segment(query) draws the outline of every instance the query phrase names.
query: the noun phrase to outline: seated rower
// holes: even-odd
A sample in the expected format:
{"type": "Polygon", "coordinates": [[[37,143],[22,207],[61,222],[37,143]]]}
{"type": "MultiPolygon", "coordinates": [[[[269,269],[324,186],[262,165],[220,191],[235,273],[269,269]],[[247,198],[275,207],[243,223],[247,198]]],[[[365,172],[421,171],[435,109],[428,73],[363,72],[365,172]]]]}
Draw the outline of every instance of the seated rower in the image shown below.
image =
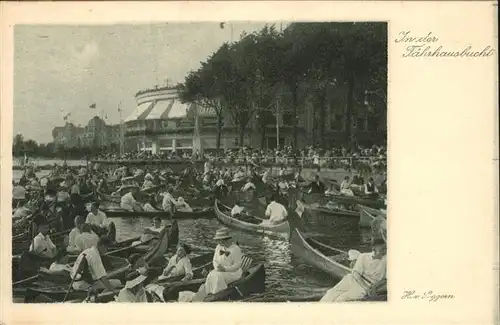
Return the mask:
{"type": "Polygon", "coordinates": [[[366,195],[375,196],[378,194],[378,190],[374,182],[374,181],[373,177],[370,177],[368,183],[367,182],[364,186],[364,192],[366,195]]]}
{"type": "Polygon", "coordinates": [[[350,196],[354,196],[354,194],[352,190],[350,188],[349,176],[345,176],[345,177],[340,186],[340,193],[344,195],[350,196]]]}
{"type": "Polygon", "coordinates": [[[171,193],[173,192],[173,188],[170,184],[167,188],[166,191],[159,195],[163,196],[162,205],[162,207],[163,211],[168,212],[171,214],[175,213],[175,208],[173,208],[177,205],[177,201],[174,198],[171,193]]]}
{"type": "Polygon", "coordinates": [[[137,187],[133,187],[131,191],[123,196],[121,199],[120,206],[121,208],[131,212],[137,211],[141,211],[143,210],[141,206],[137,201],[136,198],[138,195],[139,190],[137,187]]]}
{"type": "Polygon", "coordinates": [[[99,240],[99,237],[92,231],[91,226],[87,224],[83,224],[81,227],[81,234],[77,235],[75,239],[75,247],[76,247],[75,251],[77,252],[81,252],[91,247],[96,245],[99,240]]]}
{"type": "Polygon", "coordinates": [[[100,231],[99,230],[101,229],[105,230],[106,229],[108,225],[108,221],[107,217],[105,213],[99,209],[99,203],[97,202],[93,202],[90,207],[90,211],[87,216],[85,223],[86,223],[98,229],[98,232],[102,232],[100,231]]]}
{"type": "Polygon", "coordinates": [[[141,236],[140,241],[136,241],[131,244],[135,245],[149,241],[156,238],[159,238],[159,235],[161,232],[165,227],[166,226],[162,225],[162,221],[160,217],[155,217],[153,220],[153,225],[150,227],[145,228],[144,232],[145,233],[141,236]]]}
{"type": "Polygon", "coordinates": [[[177,210],[181,212],[193,212],[193,210],[189,205],[184,199],[183,197],[179,197],[177,200],[176,209],[177,210]]]}
{"type": "Polygon", "coordinates": [[[315,175],[315,179],[313,183],[311,183],[309,193],[315,193],[313,194],[324,193],[325,191],[325,187],[323,183],[323,182],[320,181],[320,179],[319,175],[315,175]]]}
{"type": "Polygon", "coordinates": [[[289,185],[287,181],[282,177],[281,178],[278,184],[278,188],[280,192],[281,193],[285,194],[287,193],[289,189],[289,185]]]}
{"type": "Polygon", "coordinates": [[[168,264],[163,271],[162,275],[157,279],[162,280],[174,277],[178,277],[183,276],[182,281],[187,281],[193,278],[193,274],[192,267],[189,255],[191,251],[190,247],[186,244],[182,244],[178,246],[176,254],[170,258],[168,264]]]}
{"type": "Polygon", "coordinates": [[[269,220],[264,220],[261,224],[268,225],[272,225],[281,223],[285,221],[288,215],[288,213],[285,207],[281,204],[277,202],[277,199],[276,194],[272,194],[271,201],[268,205],[265,213],[266,217],[269,217],[269,220]]]}
{"type": "Polygon", "coordinates": [[[144,190],[152,188],[155,186],[153,182],[154,179],[153,176],[149,173],[148,172],[144,178],[144,182],[142,188],[144,190]]]}
{"type": "Polygon", "coordinates": [[[83,219],[81,216],[77,215],[74,220],[74,224],[75,228],[72,229],[69,234],[68,244],[66,250],[69,253],[79,253],[81,250],[78,249],[76,245],[76,238],[82,233],[81,229],[84,224],[83,219]]]}
{"type": "Polygon", "coordinates": [[[252,181],[252,180],[249,176],[247,179],[247,183],[242,187],[241,191],[244,192],[245,192],[252,189],[252,190],[256,190],[256,187],[252,181]]]}
{"type": "Polygon", "coordinates": [[[116,288],[122,284],[119,280],[112,279],[108,279],[106,270],[103,264],[101,256],[107,252],[107,248],[110,243],[108,239],[104,237],[95,245],[84,250],[78,257],[70,273],[70,277],[75,280],[73,283],[73,289],[77,291],[86,291],[90,289],[96,290],[103,289],[108,289],[116,294],[120,293],[116,288]]]}
{"type": "Polygon", "coordinates": [[[57,253],[57,249],[50,238],[48,234],[50,229],[46,221],[42,220],[38,226],[38,234],[34,237],[33,241],[30,246],[29,251],[34,254],[40,257],[44,258],[51,259],[55,257],[57,253]]]}
{"type": "Polygon", "coordinates": [[[214,240],[216,240],[218,244],[215,250],[213,261],[214,270],[211,271],[207,276],[204,289],[206,294],[214,294],[226,289],[229,284],[241,278],[242,274],[241,263],[242,265],[242,252],[239,246],[234,241],[228,229],[226,228],[222,228],[217,231],[214,240]]]}
{"type": "Polygon", "coordinates": [[[376,294],[376,290],[384,285],[386,278],[386,268],[387,264],[386,257],[386,244],[383,239],[375,239],[372,244],[372,252],[368,253],[360,253],[355,263],[351,273],[346,275],[342,280],[326,293],[320,301],[323,302],[339,302],[359,300],[365,297],[376,294]]]}

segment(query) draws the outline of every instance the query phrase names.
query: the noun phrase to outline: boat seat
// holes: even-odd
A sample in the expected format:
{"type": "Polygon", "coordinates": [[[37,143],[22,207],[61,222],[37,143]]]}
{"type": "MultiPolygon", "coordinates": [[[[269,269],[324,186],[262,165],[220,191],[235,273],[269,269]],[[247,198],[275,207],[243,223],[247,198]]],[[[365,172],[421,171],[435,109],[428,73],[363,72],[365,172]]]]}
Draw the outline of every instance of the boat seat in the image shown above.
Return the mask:
{"type": "Polygon", "coordinates": [[[246,255],[245,254],[242,258],[242,263],[241,267],[242,271],[242,279],[248,276],[250,267],[251,267],[253,263],[253,259],[250,257],[246,255]]]}

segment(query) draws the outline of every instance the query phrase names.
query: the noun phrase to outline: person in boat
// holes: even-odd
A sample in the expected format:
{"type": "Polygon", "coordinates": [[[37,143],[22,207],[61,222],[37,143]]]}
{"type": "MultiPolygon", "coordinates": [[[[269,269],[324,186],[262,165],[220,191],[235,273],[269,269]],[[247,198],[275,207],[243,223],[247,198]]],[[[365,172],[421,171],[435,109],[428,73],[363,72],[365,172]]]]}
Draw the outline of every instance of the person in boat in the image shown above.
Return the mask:
{"type": "Polygon", "coordinates": [[[29,184],[31,182],[28,179],[26,170],[24,170],[22,175],[18,182],[20,186],[24,186],[23,187],[29,184]]]}
{"type": "Polygon", "coordinates": [[[265,184],[269,184],[271,181],[271,173],[270,169],[267,169],[264,173],[262,177],[262,182],[265,184]]]}
{"type": "Polygon", "coordinates": [[[284,194],[288,193],[289,187],[289,185],[285,178],[286,177],[281,176],[277,186],[278,189],[280,194],[284,194]]]}
{"type": "Polygon", "coordinates": [[[137,184],[140,184],[144,182],[145,178],[145,174],[143,170],[141,169],[137,169],[134,174],[134,178],[137,184]]]}
{"type": "Polygon", "coordinates": [[[364,185],[364,194],[366,195],[373,196],[377,196],[378,194],[378,189],[375,184],[374,181],[373,177],[370,177],[368,182],[364,185]]]}
{"type": "Polygon", "coordinates": [[[340,193],[344,195],[350,196],[354,196],[354,194],[350,187],[351,185],[349,176],[345,176],[340,186],[340,193]]]}
{"type": "Polygon", "coordinates": [[[313,183],[311,183],[309,193],[313,194],[317,194],[319,193],[323,194],[325,191],[325,187],[324,183],[320,181],[320,179],[319,175],[315,175],[315,178],[313,183]]]}
{"type": "Polygon", "coordinates": [[[106,231],[108,225],[108,221],[107,217],[105,213],[99,209],[99,203],[97,202],[92,202],[90,207],[90,211],[87,216],[86,219],[85,223],[89,224],[95,231],[97,233],[101,233],[105,231],[106,231]]]}
{"type": "Polygon", "coordinates": [[[126,303],[146,303],[152,301],[145,289],[145,285],[148,279],[147,269],[141,268],[137,276],[137,272],[133,272],[127,276],[127,281],[124,287],[120,290],[118,294],[115,298],[115,302],[126,303]]]}
{"type": "Polygon", "coordinates": [[[193,275],[192,267],[191,262],[189,256],[191,253],[190,247],[186,244],[180,244],[177,249],[176,254],[171,257],[167,265],[158,279],[162,280],[174,277],[178,277],[183,276],[182,281],[187,281],[192,279],[193,275]]]}
{"type": "Polygon", "coordinates": [[[143,210],[141,205],[140,204],[136,199],[138,195],[140,189],[136,187],[132,187],[131,191],[122,196],[120,204],[120,207],[123,209],[131,212],[136,211],[141,211],[143,210]]]}
{"type": "Polygon", "coordinates": [[[58,192],[57,193],[57,201],[62,203],[63,202],[67,202],[69,201],[71,197],[69,192],[68,189],[68,184],[66,181],[62,181],[64,182],[60,183],[58,192]]]}
{"type": "Polygon", "coordinates": [[[225,184],[224,179],[220,178],[216,183],[213,192],[215,197],[220,200],[221,199],[228,194],[228,189],[226,185],[225,184]]]}
{"type": "Polygon", "coordinates": [[[90,289],[94,290],[107,289],[119,295],[119,292],[116,288],[122,284],[119,280],[111,279],[107,279],[107,273],[102,261],[102,256],[107,252],[107,248],[110,244],[109,238],[103,237],[97,244],[90,247],[81,252],[77,258],[70,273],[70,277],[74,280],[72,288],[77,291],[86,291],[90,289]]]}
{"type": "Polygon", "coordinates": [[[176,210],[180,211],[181,212],[193,212],[193,210],[189,205],[184,199],[183,197],[179,197],[177,200],[176,206],[176,210]]]}
{"type": "Polygon", "coordinates": [[[26,191],[23,187],[19,186],[18,186],[13,189],[13,195],[12,197],[14,205],[15,210],[13,214],[13,220],[16,220],[24,218],[31,214],[32,212],[27,203],[28,203],[26,196],[26,191]]]}
{"type": "Polygon", "coordinates": [[[288,216],[288,213],[286,209],[281,203],[277,202],[278,198],[278,196],[275,192],[271,197],[271,201],[268,205],[266,209],[265,216],[270,218],[267,220],[265,220],[261,223],[264,225],[272,225],[279,224],[285,221],[288,216]]]}
{"type": "Polygon", "coordinates": [[[140,238],[140,240],[138,241],[133,242],[132,245],[137,245],[141,243],[147,242],[153,239],[158,239],[161,232],[165,227],[166,226],[162,225],[162,221],[160,217],[154,217],[153,221],[153,225],[150,227],[145,228],[144,233],[140,238]]]}
{"type": "Polygon", "coordinates": [[[76,247],[75,251],[78,252],[84,251],[84,250],[96,245],[99,240],[99,236],[93,232],[91,226],[88,224],[82,224],[80,228],[81,233],[76,236],[75,239],[75,247],[76,247]]]}
{"type": "Polygon", "coordinates": [[[166,191],[159,195],[163,196],[162,203],[162,207],[163,211],[168,212],[169,212],[172,216],[175,211],[175,206],[177,205],[177,201],[174,198],[171,193],[173,192],[173,187],[170,185],[168,185],[166,191]]]}
{"type": "Polygon", "coordinates": [[[26,199],[26,190],[23,186],[19,185],[14,185],[13,187],[12,196],[13,208],[16,208],[21,205],[18,203],[22,202],[23,202],[23,204],[26,199]]]}
{"type": "Polygon", "coordinates": [[[144,190],[152,188],[155,186],[153,180],[154,182],[154,180],[153,176],[149,173],[148,172],[144,178],[144,182],[142,188],[144,190]]]}
{"type": "Polygon", "coordinates": [[[108,185],[106,180],[106,176],[99,181],[97,188],[97,192],[100,193],[108,193],[108,185]]]}
{"type": "Polygon", "coordinates": [[[35,255],[44,258],[51,259],[55,257],[57,253],[57,249],[51,239],[49,235],[50,228],[48,223],[43,220],[38,224],[38,234],[34,238],[30,246],[29,251],[35,255]]]}
{"type": "Polygon", "coordinates": [[[256,187],[252,181],[252,179],[251,177],[247,177],[247,183],[242,187],[241,191],[244,192],[248,191],[249,190],[256,190],[256,187]]]}
{"type": "Polygon", "coordinates": [[[74,219],[74,228],[70,231],[68,239],[68,244],[66,250],[69,253],[79,253],[81,250],[77,248],[76,243],[76,239],[81,233],[82,235],[82,226],[84,225],[84,221],[83,217],[77,215],[74,219]]]}
{"type": "Polygon", "coordinates": [[[244,168],[240,168],[234,175],[232,182],[233,180],[233,182],[237,182],[243,180],[245,177],[245,173],[243,169],[244,168]]]}
{"type": "Polygon", "coordinates": [[[205,294],[215,294],[227,288],[227,285],[241,278],[242,274],[241,263],[242,265],[242,252],[239,246],[234,241],[228,228],[220,228],[216,233],[214,238],[217,242],[217,246],[214,253],[213,262],[214,269],[207,276],[205,283],[205,294]]]}
{"type": "Polygon", "coordinates": [[[341,302],[359,300],[367,296],[374,295],[376,290],[383,286],[386,281],[386,269],[387,265],[386,256],[386,242],[379,238],[372,241],[372,252],[359,254],[351,273],[346,275],[340,282],[335,285],[332,289],[328,290],[320,301],[323,302],[341,302]]]}
{"type": "Polygon", "coordinates": [[[143,209],[146,212],[159,212],[159,210],[155,208],[156,204],[156,202],[154,196],[155,195],[150,195],[148,198],[146,203],[144,204],[143,209]]]}

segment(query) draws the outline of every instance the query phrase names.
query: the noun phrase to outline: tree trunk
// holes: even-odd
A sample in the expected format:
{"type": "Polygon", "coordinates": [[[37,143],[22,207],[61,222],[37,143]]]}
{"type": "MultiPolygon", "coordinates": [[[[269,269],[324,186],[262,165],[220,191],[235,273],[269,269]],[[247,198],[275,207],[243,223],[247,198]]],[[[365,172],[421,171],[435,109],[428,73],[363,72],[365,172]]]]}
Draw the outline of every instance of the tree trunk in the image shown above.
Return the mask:
{"type": "Polygon", "coordinates": [[[325,149],[325,129],[326,109],[325,105],[326,99],[326,92],[327,86],[323,86],[325,87],[321,90],[319,101],[320,107],[320,112],[319,131],[320,147],[325,149]]]}
{"type": "Polygon", "coordinates": [[[351,72],[349,76],[348,81],[347,105],[346,120],[346,133],[348,137],[347,140],[352,151],[356,145],[356,130],[353,122],[356,117],[355,111],[353,113],[354,107],[354,88],[355,86],[354,77],[351,72]]]}
{"type": "Polygon", "coordinates": [[[261,149],[262,149],[266,148],[266,131],[267,129],[265,124],[262,124],[262,123],[266,123],[262,121],[261,120],[261,149]]]}
{"type": "Polygon", "coordinates": [[[312,120],[313,124],[312,131],[312,144],[315,145],[317,140],[316,133],[317,124],[316,117],[316,110],[314,106],[312,109],[312,120]]]}
{"type": "Polygon", "coordinates": [[[221,143],[222,125],[222,115],[218,115],[217,117],[216,130],[216,155],[218,158],[220,149],[221,143]]]}
{"type": "Polygon", "coordinates": [[[296,82],[293,83],[291,91],[292,93],[292,110],[293,114],[292,118],[293,132],[293,148],[296,149],[298,148],[298,137],[297,122],[298,98],[297,99],[298,93],[298,87],[296,82]]]}
{"type": "Polygon", "coordinates": [[[240,126],[239,143],[240,147],[243,147],[244,146],[244,142],[245,128],[246,130],[245,126],[241,125],[240,126]]]}

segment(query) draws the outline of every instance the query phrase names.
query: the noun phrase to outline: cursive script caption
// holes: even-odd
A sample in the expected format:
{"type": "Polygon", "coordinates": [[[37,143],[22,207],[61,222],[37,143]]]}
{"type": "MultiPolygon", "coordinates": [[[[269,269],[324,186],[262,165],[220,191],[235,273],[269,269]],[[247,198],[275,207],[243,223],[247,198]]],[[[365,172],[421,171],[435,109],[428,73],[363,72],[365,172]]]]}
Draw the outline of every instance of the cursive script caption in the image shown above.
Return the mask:
{"type": "Polygon", "coordinates": [[[436,302],[440,300],[450,300],[455,298],[455,296],[451,294],[438,294],[434,292],[431,290],[427,291],[422,294],[418,293],[414,290],[406,290],[408,291],[404,291],[404,293],[401,297],[402,300],[426,300],[429,302],[436,302]]]}
{"type": "Polygon", "coordinates": [[[394,42],[403,44],[405,47],[402,56],[406,58],[435,57],[473,58],[480,58],[489,57],[495,54],[493,47],[489,45],[482,47],[474,47],[471,45],[464,46],[463,48],[447,48],[440,43],[440,39],[431,32],[424,35],[416,35],[409,31],[400,31],[394,41],[394,42]]]}

